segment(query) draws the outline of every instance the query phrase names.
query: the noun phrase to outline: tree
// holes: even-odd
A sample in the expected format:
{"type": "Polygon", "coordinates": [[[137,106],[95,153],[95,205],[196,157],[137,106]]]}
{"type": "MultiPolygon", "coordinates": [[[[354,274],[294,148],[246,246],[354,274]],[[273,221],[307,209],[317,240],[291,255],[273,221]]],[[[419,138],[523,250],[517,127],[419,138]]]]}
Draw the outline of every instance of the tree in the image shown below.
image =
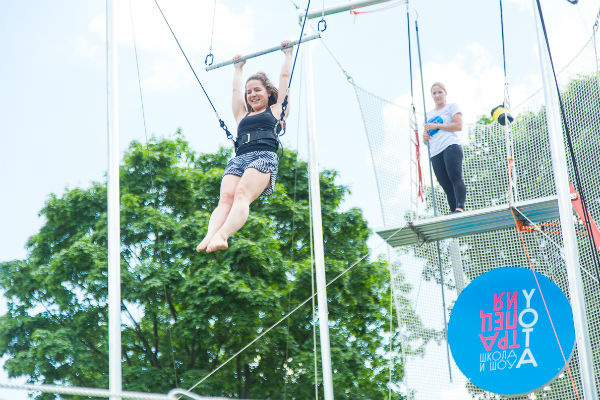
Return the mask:
{"type": "MultiPolygon", "coordinates": [[[[174,387],[189,388],[311,294],[311,261],[307,165],[289,150],[282,159],[274,195],[259,199],[252,205],[250,218],[242,230],[231,238],[229,250],[210,255],[195,253],[195,246],[205,231],[210,214],[218,200],[218,187],[230,151],[222,149],[214,154],[195,154],[179,132],[173,139],[153,139],[145,145],[133,141],[125,155],[121,170],[121,198],[122,350],[124,390],[166,392],[174,387]]],[[[0,354],[10,356],[4,367],[12,377],[27,376],[31,382],[107,387],[108,355],[107,328],[107,246],[106,187],[97,181],[88,188],[67,189],[61,196],[52,194],[39,214],[46,219],[42,229],[27,241],[27,258],[0,263],[0,286],[8,299],[8,312],[0,318],[0,354]]],[[[380,398],[387,390],[387,359],[385,334],[389,316],[389,277],[385,261],[365,259],[328,288],[331,346],[337,399],[380,398]]],[[[307,399],[314,397],[312,311],[308,304],[195,389],[203,395],[252,398],[307,399]]],[[[366,242],[371,233],[360,209],[339,210],[348,188],[335,184],[336,172],[328,170],[320,174],[327,275],[329,281],[369,251],[366,242]]],[[[394,357],[393,379],[402,380],[403,365],[394,357]]],[[[43,394],[38,399],[52,399],[55,395],[43,394]]],[[[408,300],[401,312],[411,312],[408,300]]],[[[399,347],[399,336],[394,336],[394,347],[399,347]]]]}

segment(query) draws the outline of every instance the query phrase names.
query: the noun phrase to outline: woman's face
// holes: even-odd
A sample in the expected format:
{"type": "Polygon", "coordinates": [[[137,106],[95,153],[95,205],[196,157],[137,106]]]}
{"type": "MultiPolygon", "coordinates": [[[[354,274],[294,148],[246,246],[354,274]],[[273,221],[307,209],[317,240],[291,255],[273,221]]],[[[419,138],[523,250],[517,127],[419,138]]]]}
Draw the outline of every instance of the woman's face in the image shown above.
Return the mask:
{"type": "Polygon", "coordinates": [[[436,105],[440,106],[441,105],[445,105],[446,101],[446,94],[445,90],[438,86],[433,86],[432,90],[431,91],[432,96],[436,105]]]}
{"type": "Polygon", "coordinates": [[[248,103],[252,108],[253,111],[261,111],[267,108],[268,104],[269,93],[264,85],[261,81],[257,80],[249,80],[246,85],[246,98],[248,103]]]}

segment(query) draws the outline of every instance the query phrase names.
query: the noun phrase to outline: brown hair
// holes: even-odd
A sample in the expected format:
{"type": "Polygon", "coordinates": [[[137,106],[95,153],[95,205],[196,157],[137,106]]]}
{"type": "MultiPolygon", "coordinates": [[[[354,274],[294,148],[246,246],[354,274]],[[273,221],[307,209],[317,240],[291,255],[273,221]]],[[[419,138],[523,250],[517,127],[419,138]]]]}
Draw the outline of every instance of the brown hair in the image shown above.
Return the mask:
{"type": "MultiPolygon", "coordinates": [[[[278,95],[278,90],[268,78],[264,72],[257,72],[249,77],[246,82],[246,86],[250,80],[256,80],[261,82],[266,89],[268,93],[268,106],[270,106],[277,103],[278,95]]],[[[244,98],[247,109],[249,112],[254,111],[247,99],[246,93],[244,93],[244,98]]]]}
{"type": "Polygon", "coordinates": [[[438,86],[439,87],[447,94],[447,92],[446,88],[444,84],[440,82],[435,82],[431,87],[430,92],[432,92],[434,87],[438,86]]]}

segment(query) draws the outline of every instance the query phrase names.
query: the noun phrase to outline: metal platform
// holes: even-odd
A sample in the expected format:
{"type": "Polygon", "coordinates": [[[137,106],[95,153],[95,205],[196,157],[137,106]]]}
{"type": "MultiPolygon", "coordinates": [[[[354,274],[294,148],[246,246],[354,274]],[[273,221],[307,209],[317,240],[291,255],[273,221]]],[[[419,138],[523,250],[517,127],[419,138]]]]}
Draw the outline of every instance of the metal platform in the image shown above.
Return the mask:
{"type": "MultiPolygon", "coordinates": [[[[403,226],[377,231],[378,235],[388,242],[392,247],[397,247],[470,235],[515,227],[515,223],[510,209],[507,204],[499,206],[424,219],[414,222],[410,222],[403,226]]],[[[552,196],[528,201],[514,202],[513,208],[518,219],[525,225],[530,224],[529,220],[536,224],[559,219],[558,201],[556,196],[552,196]]]]}

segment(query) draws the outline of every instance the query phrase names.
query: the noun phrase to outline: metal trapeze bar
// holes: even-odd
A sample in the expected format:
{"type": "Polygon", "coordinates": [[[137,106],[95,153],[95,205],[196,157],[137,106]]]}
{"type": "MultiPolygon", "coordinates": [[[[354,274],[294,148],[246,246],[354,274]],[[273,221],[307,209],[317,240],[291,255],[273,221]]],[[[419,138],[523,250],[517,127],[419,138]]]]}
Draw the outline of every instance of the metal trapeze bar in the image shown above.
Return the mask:
{"type": "MultiPolygon", "coordinates": [[[[392,0],[371,0],[367,1],[363,0],[361,1],[347,2],[332,6],[319,10],[313,12],[309,12],[307,16],[307,20],[317,18],[321,18],[321,16],[334,14],[346,11],[353,9],[390,1],[392,0]]],[[[300,10],[298,14],[301,23],[303,19],[306,11],[300,10]]]]}
{"type": "MultiPolygon", "coordinates": [[[[304,36],[300,41],[296,40],[292,42],[287,46],[284,47],[280,45],[264,50],[253,53],[243,56],[235,62],[243,61],[263,55],[287,48],[309,41],[320,38],[322,36],[319,34],[314,34],[316,35],[304,36]]],[[[209,71],[226,66],[234,63],[233,59],[215,64],[206,67],[206,71],[209,71]]]]}
{"type": "MultiPolygon", "coordinates": [[[[414,221],[403,226],[377,231],[377,234],[394,247],[417,244],[427,241],[435,241],[516,227],[510,207],[506,204],[500,206],[424,219],[419,221],[414,221]]],[[[528,226],[530,220],[535,224],[547,221],[559,219],[557,195],[538,199],[513,203],[513,209],[518,220],[528,226]]]]}

